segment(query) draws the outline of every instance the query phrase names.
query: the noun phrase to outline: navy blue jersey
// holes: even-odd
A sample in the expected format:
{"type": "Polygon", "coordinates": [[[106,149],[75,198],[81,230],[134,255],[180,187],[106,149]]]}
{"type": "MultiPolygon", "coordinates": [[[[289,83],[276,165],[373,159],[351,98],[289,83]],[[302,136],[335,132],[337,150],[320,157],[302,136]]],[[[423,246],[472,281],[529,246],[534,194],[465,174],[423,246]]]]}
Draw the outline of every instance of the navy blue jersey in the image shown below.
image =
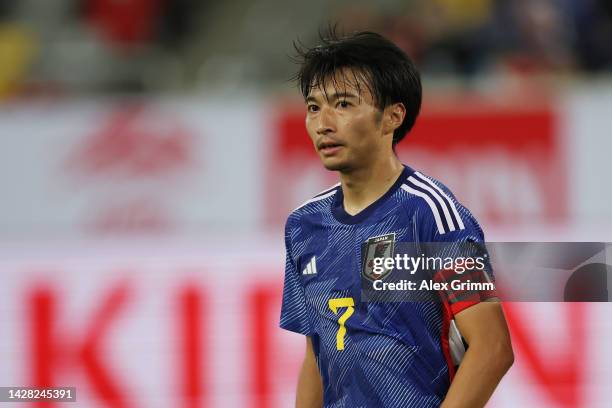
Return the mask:
{"type": "Polygon", "coordinates": [[[280,326],[284,329],[310,336],[323,382],[325,407],[438,407],[448,390],[452,376],[464,350],[453,320],[454,314],[482,300],[487,296],[466,297],[449,295],[447,302],[362,302],[361,284],[364,244],[373,238],[393,235],[398,242],[484,242],[483,232],[471,213],[458,203],[450,191],[438,181],[406,167],[397,181],[381,198],[356,215],[349,215],[343,208],[343,193],[339,184],[317,195],[292,212],[288,218],[285,229],[286,265],[280,326]]]}

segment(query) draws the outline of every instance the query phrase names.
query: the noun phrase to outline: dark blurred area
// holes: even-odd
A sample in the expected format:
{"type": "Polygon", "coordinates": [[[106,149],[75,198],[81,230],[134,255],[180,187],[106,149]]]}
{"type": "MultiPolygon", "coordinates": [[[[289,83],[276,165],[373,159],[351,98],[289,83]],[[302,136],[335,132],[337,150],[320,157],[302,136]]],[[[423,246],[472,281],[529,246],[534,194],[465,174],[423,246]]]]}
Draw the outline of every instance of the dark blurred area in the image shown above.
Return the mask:
{"type": "MultiPolygon", "coordinates": [[[[33,0],[1,0],[0,5],[0,58],[2,62],[0,69],[0,94],[9,94],[35,92],[114,91],[128,92],[154,90],[156,85],[164,86],[164,74],[170,66],[187,66],[186,48],[196,40],[195,29],[208,4],[204,1],[186,0],[55,0],[44,2],[33,0]]],[[[169,77],[180,76],[175,72],[169,72],[169,77]]]]}
{"type": "Polygon", "coordinates": [[[598,72],[612,69],[612,3],[608,0],[434,0],[408,2],[402,13],[374,14],[364,10],[357,12],[355,23],[367,16],[373,29],[382,32],[402,45],[404,49],[416,58],[423,71],[430,73],[453,74],[466,78],[484,74],[509,71],[521,74],[598,72]]]}
{"type": "Polygon", "coordinates": [[[602,263],[590,263],[579,268],[570,276],[564,289],[564,301],[569,302],[609,302],[609,297],[607,289],[608,277],[612,269],[610,266],[602,263]]]}
{"type": "Polygon", "coordinates": [[[317,29],[334,22],[345,32],[368,29],[383,33],[404,48],[415,59],[426,76],[447,76],[468,83],[474,78],[509,74],[528,75],[534,74],[577,75],[610,71],[612,63],[612,1],[606,0],[425,0],[370,2],[327,2],[315,0],[307,4],[291,5],[275,0],[217,2],[186,0],[1,0],[0,8],[0,95],[51,93],[168,91],[198,88],[230,83],[258,86],[276,86],[290,78],[293,67],[288,61],[292,40],[298,38],[308,44],[315,42],[317,29]]]}

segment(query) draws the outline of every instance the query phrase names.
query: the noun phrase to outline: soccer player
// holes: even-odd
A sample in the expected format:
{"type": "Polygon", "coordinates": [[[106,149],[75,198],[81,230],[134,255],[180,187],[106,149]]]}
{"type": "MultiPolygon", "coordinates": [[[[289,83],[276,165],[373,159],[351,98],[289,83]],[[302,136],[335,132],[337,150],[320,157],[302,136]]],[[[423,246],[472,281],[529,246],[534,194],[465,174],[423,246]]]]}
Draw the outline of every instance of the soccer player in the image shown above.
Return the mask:
{"type": "MultiPolygon", "coordinates": [[[[410,59],[394,44],[376,33],[361,32],[341,38],[332,31],[319,46],[312,48],[297,47],[301,65],[296,78],[306,104],[306,128],[324,167],[339,174],[340,183],[314,196],[289,215],[285,228],[286,264],[280,327],[306,336],[306,353],[298,380],[296,407],[483,407],[514,360],[508,329],[500,303],[491,293],[448,293],[440,302],[368,302],[362,298],[362,280],[366,277],[376,280],[366,253],[391,256],[395,243],[484,243],[483,232],[475,219],[442,183],[402,164],[393,149],[412,128],[420,110],[422,89],[419,75],[410,59]]],[[[397,272],[381,276],[383,281],[397,272]]]]}

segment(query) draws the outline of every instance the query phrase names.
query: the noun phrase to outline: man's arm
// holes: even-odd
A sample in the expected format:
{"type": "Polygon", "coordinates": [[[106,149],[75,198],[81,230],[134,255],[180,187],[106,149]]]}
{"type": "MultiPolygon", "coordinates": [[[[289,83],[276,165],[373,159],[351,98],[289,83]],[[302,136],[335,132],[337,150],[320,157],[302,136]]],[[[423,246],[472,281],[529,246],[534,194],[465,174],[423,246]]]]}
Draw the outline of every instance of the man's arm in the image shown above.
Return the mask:
{"type": "Polygon", "coordinates": [[[498,301],[486,301],[470,307],[458,313],[455,317],[455,321],[459,330],[469,346],[454,378],[441,408],[478,407],[484,407],[501,379],[513,363],[514,357],[509,333],[501,305],[498,301]]]}
{"type": "Polygon", "coordinates": [[[300,372],[298,382],[296,402],[296,408],[321,408],[323,405],[323,389],[322,382],[312,344],[311,338],[307,336],[306,339],[306,351],[303,363],[300,372]]]}

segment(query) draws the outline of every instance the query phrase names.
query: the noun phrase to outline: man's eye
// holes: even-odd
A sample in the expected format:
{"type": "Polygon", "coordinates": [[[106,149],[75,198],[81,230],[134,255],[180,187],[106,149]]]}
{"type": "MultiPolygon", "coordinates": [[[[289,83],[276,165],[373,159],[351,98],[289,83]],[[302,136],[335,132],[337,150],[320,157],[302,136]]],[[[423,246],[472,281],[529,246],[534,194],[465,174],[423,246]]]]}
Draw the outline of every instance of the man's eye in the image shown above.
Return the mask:
{"type": "Polygon", "coordinates": [[[311,105],[313,104],[307,106],[308,113],[309,112],[317,112],[319,109],[320,108],[316,105],[311,105]]]}
{"type": "Polygon", "coordinates": [[[343,108],[349,107],[350,103],[346,101],[339,101],[338,103],[338,107],[339,106],[343,108]]]}

